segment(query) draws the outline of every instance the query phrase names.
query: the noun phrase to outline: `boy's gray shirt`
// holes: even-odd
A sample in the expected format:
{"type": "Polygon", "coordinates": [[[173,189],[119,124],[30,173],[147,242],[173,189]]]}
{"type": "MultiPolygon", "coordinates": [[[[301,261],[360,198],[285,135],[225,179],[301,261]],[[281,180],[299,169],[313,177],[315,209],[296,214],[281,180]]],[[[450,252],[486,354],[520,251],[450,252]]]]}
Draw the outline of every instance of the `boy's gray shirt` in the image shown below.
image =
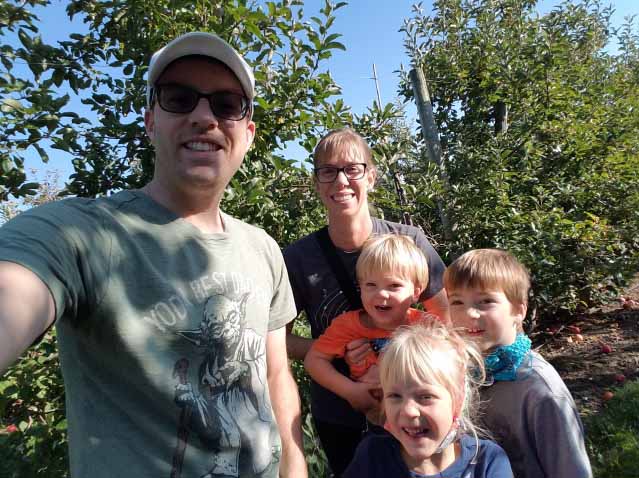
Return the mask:
{"type": "Polygon", "coordinates": [[[505,450],[510,460],[516,478],[592,478],[592,473],[584,442],[584,430],[574,401],[566,386],[554,368],[536,352],[531,352],[519,369],[516,381],[499,381],[490,386],[481,388],[482,416],[485,426],[495,439],[505,450]]]}

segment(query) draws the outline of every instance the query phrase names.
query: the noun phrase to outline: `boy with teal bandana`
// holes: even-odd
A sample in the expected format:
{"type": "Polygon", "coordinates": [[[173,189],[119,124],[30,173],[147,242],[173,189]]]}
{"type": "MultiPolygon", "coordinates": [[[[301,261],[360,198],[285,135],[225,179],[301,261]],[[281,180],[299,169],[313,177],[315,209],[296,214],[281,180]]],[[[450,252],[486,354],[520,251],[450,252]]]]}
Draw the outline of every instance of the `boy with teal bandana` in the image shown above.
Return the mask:
{"type": "Polygon", "coordinates": [[[583,427],[572,396],[554,368],[537,353],[531,350],[531,341],[523,332],[522,323],[526,314],[530,281],[528,271],[510,253],[496,249],[480,249],[465,253],[448,268],[443,278],[448,295],[452,323],[477,343],[483,353],[488,381],[481,391],[484,424],[508,455],[516,478],[592,478],[592,472],[584,444],[583,427]]]}

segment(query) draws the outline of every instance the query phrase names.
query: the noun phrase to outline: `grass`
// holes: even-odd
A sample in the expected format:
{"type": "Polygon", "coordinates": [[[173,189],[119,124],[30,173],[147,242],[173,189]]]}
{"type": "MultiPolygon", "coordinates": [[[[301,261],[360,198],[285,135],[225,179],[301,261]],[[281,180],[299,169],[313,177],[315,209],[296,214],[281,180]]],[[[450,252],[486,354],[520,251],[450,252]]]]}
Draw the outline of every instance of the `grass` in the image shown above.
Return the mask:
{"type": "Polygon", "coordinates": [[[588,452],[592,463],[595,478],[624,478],[637,477],[639,472],[639,381],[632,381],[614,391],[614,396],[600,413],[587,418],[585,422],[588,452]]]}

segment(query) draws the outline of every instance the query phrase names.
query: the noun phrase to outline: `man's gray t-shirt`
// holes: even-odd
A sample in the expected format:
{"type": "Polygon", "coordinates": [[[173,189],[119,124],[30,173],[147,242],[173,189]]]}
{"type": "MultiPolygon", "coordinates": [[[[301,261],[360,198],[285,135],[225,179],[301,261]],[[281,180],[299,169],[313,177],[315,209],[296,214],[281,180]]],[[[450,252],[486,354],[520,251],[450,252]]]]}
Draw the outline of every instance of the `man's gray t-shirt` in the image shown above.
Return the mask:
{"type": "Polygon", "coordinates": [[[84,477],[134,476],[138,477],[277,476],[281,447],[278,430],[271,408],[266,371],[266,339],[268,332],[282,327],[295,316],[294,303],[279,246],[261,230],[223,214],[225,232],[207,235],[138,191],[127,191],[99,200],[72,199],[50,204],[20,215],[0,229],[0,260],[20,263],[37,274],[49,288],[55,300],[60,356],[66,388],[71,476],[84,477]]]}
{"type": "MultiPolygon", "coordinates": [[[[323,253],[316,232],[304,237],[285,248],[284,254],[298,313],[305,311],[310,324],[312,337],[317,338],[323,333],[334,318],[352,308],[340,287],[339,283],[323,253]]],[[[429,269],[429,284],[420,297],[421,301],[431,298],[443,289],[443,275],[445,265],[422,231],[415,227],[373,218],[373,235],[392,233],[402,234],[411,237],[427,258],[429,269]]],[[[312,381],[311,386],[312,411],[315,418],[322,421],[359,429],[365,421],[365,417],[352,409],[348,402],[312,381]]],[[[355,275],[355,267],[360,251],[346,252],[336,248],[339,259],[343,262],[345,270],[349,272],[354,285],[359,290],[355,275]]],[[[334,361],[335,367],[346,376],[349,370],[343,361],[334,361]]]]}

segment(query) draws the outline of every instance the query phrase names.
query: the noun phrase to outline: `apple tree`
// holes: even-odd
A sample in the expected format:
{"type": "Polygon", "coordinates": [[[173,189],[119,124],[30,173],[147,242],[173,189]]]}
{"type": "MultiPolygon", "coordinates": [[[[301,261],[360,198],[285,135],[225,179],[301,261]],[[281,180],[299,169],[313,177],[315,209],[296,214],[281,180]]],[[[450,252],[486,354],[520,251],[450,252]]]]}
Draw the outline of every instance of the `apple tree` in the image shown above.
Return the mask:
{"type": "MultiPolygon", "coordinates": [[[[615,291],[636,268],[638,256],[639,156],[639,54],[636,24],[630,19],[617,30],[611,24],[612,9],[590,0],[563,2],[544,15],[538,14],[536,0],[439,0],[434,3],[434,13],[428,16],[418,4],[403,26],[405,45],[415,67],[422,68],[430,87],[435,118],[441,137],[444,162],[451,184],[444,188],[426,164],[421,166],[422,180],[413,185],[419,191],[434,191],[452,212],[454,240],[446,245],[450,259],[471,248],[496,247],[512,250],[531,270],[534,284],[534,300],[543,316],[571,313],[597,303],[615,291]]],[[[433,207],[417,198],[425,217],[433,217],[433,207]]],[[[402,88],[405,98],[411,99],[413,94],[406,76],[402,88]]]]}

